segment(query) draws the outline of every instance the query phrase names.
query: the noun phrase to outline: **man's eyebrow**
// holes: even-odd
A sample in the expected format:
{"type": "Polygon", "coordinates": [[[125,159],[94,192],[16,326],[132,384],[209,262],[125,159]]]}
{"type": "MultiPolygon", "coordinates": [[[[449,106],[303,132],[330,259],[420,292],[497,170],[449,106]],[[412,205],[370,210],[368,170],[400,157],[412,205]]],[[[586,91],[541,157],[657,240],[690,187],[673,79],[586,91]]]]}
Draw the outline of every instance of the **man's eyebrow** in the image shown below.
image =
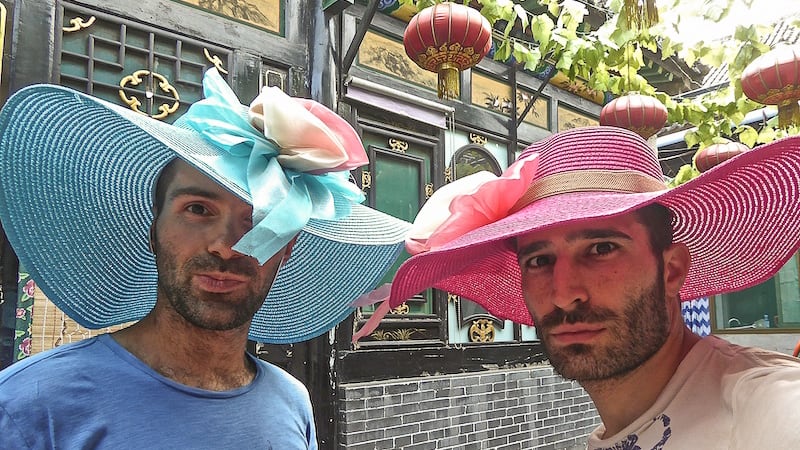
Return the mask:
{"type": "Polygon", "coordinates": [[[201,188],[197,187],[190,186],[188,187],[177,188],[169,193],[168,199],[171,200],[181,196],[192,196],[203,197],[211,199],[217,199],[221,196],[216,192],[201,188]]]}
{"type": "Polygon", "coordinates": [[[567,235],[566,240],[570,242],[581,239],[617,238],[628,240],[632,240],[630,235],[615,229],[608,229],[605,228],[601,229],[582,229],[567,235]]]}
{"type": "MultiPolygon", "coordinates": [[[[583,239],[585,240],[594,239],[612,238],[629,240],[633,239],[627,234],[615,229],[603,229],[584,229],[573,232],[566,236],[567,242],[572,242],[583,239]]],[[[518,256],[524,255],[540,251],[551,245],[550,241],[543,240],[529,243],[522,247],[518,247],[516,252],[518,256]]]]}
{"type": "Polygon", "coordinates": [[[549,246],[550,245],[549,241],[536,241],[528,244],[522,247],[518,247],[516,252],[518,256],[520,256],[532,253],[537,252],[549,246]]]}

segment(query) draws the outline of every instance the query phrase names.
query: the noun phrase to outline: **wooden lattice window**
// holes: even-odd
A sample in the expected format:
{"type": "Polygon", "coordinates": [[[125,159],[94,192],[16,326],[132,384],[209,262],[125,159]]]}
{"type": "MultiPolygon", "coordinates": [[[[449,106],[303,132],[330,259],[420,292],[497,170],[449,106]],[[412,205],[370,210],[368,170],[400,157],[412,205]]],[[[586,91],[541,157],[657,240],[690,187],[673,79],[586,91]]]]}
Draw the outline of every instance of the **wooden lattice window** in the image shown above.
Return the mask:
{"type": "Polygon", "coordinates": [[[119,104],[124,104],[145,114],[170,122],[181,115],[189,105],[202,97],[202,76],[207,67],[216,66],[225,77],[234,57],[232,50],[80,6],[64,2],[62,6],[60,24],[62,32],[56,49],[60,59],[56,66],[57,78],[61,84],[119,104]]]}

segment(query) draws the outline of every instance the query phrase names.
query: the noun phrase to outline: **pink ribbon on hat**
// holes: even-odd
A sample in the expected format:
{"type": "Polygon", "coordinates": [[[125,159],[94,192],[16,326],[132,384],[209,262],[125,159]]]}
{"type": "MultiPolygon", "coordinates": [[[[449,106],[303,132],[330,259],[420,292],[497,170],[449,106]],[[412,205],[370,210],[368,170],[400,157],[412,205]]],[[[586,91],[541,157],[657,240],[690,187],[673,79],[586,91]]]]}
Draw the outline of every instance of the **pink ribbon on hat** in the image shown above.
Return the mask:
{"type": "Polygon", "coordinates": [[[277,87],[263,88],[263,90],[249,106],[249,123],[280,147],[280,152],[276,158],[281,166],[302,172],[317,174],[349,170],[368,164],[368,158],[358,135],[352,126],[331,110],[312,100],[290,97],[277,87]]]}
{"type": "Polygon", "coordinates": [[[499,177],[487,171],[482,171],[459,179],[438,189],[425,204],[416,217],[406,239],[406,250],[413,255],[435,249],[471,231],[505,217],[526,191],[536,173],[538,165],[538,154],[533,153],[511,164],[499,177]]]}
{"type": "MultiPolygon", "coordinates": [[[[437,190],[427,201],[417,215],[407,236],[405,245],[408,252],[413,255],[437,249],[473,230],[507,217],[515,205],[529,188],[538,168],[538,153],[532,153],[512,163],[499,177],[489,172],[483,171],[461,178],[437,190]]],[[[352,303],[356,307],[382,302],[362,328],[353,335],[353,343],[374,331],[389,311],[390,284],[386,284],[361,296],[352,303]]]]}

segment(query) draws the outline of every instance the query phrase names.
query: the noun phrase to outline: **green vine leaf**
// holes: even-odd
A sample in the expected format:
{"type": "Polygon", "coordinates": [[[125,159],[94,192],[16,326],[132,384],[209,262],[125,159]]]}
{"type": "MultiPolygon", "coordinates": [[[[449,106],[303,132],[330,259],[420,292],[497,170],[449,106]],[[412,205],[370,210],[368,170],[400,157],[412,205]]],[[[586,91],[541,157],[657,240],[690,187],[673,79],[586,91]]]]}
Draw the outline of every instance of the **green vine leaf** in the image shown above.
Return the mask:
{"type": "MultiPolygon", "coordinates": [[[[534,70],[545,59],[573,81],[577,79],[587,80],[590,88],[618,95],[634,91],[656,96],[667,108],[669,123],[692,127],[693,131],[686,134],[689,147],[709,144],[720,138],[737,138],[748,143],[762,143],[800,132],[796,127],[779,130],[777,120],[763,121],[757,134],[754,127],[739,127],[746,114],[764,106],[747,99],[741,88],[741,75],[749,63],[771,49],[762,41],[772,27],[753,23],[738,25],[730,38],[711,42],[684,43],[678,31],[681,17],[702,17],[713,22],[729,17],[733,1],[749,4],[753,0],[701,0],[694,2],[675,0],[659,0],[660,13],[669,12],[674,21],[662,21],[648,29],[640,30],[628,25],[622,0],[612,0],[606,4],[607,20],[595,30],[588,30],[584,23],[589,11],[585,2],[574,0],[537,0],[536,15],[525,9],[528,2],[520,0],[477,0],[483,14],[495,28],[495,61],[509,61],[512,56],[526,70],[534,70]],[[699,62],[713,68],[727,66],[730,83],[728,88],[678,101],[658,91],[638,73],[644,68],[643,48],[660,52],[662,59],[680,57],[689,67],[699,62]]],[[[413,4],[420,10],[443,0],[398,0],[403,4],[413,4]]],[[[794,20],[791,25],[800,28],[800,20],[794,20]]]]}

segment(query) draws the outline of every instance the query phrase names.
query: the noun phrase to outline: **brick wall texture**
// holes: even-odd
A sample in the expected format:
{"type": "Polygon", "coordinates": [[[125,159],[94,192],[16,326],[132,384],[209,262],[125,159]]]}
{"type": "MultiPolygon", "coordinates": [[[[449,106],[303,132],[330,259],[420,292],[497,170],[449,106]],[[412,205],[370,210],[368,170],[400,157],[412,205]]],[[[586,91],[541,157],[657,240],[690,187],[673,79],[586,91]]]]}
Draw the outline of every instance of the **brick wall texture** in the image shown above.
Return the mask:
{"type": "Polygon", "coordinates": [[[475,373],[433,376],[341,385],[339,389],[339,449],[364,450],[371,449],[405,449],[409,450],[440,449],[583,449],[588,435],[600,422],[590,398],[577,383],[565,380],[556,374],[549,365],[519,369],[497,370],[475,373]]]}

